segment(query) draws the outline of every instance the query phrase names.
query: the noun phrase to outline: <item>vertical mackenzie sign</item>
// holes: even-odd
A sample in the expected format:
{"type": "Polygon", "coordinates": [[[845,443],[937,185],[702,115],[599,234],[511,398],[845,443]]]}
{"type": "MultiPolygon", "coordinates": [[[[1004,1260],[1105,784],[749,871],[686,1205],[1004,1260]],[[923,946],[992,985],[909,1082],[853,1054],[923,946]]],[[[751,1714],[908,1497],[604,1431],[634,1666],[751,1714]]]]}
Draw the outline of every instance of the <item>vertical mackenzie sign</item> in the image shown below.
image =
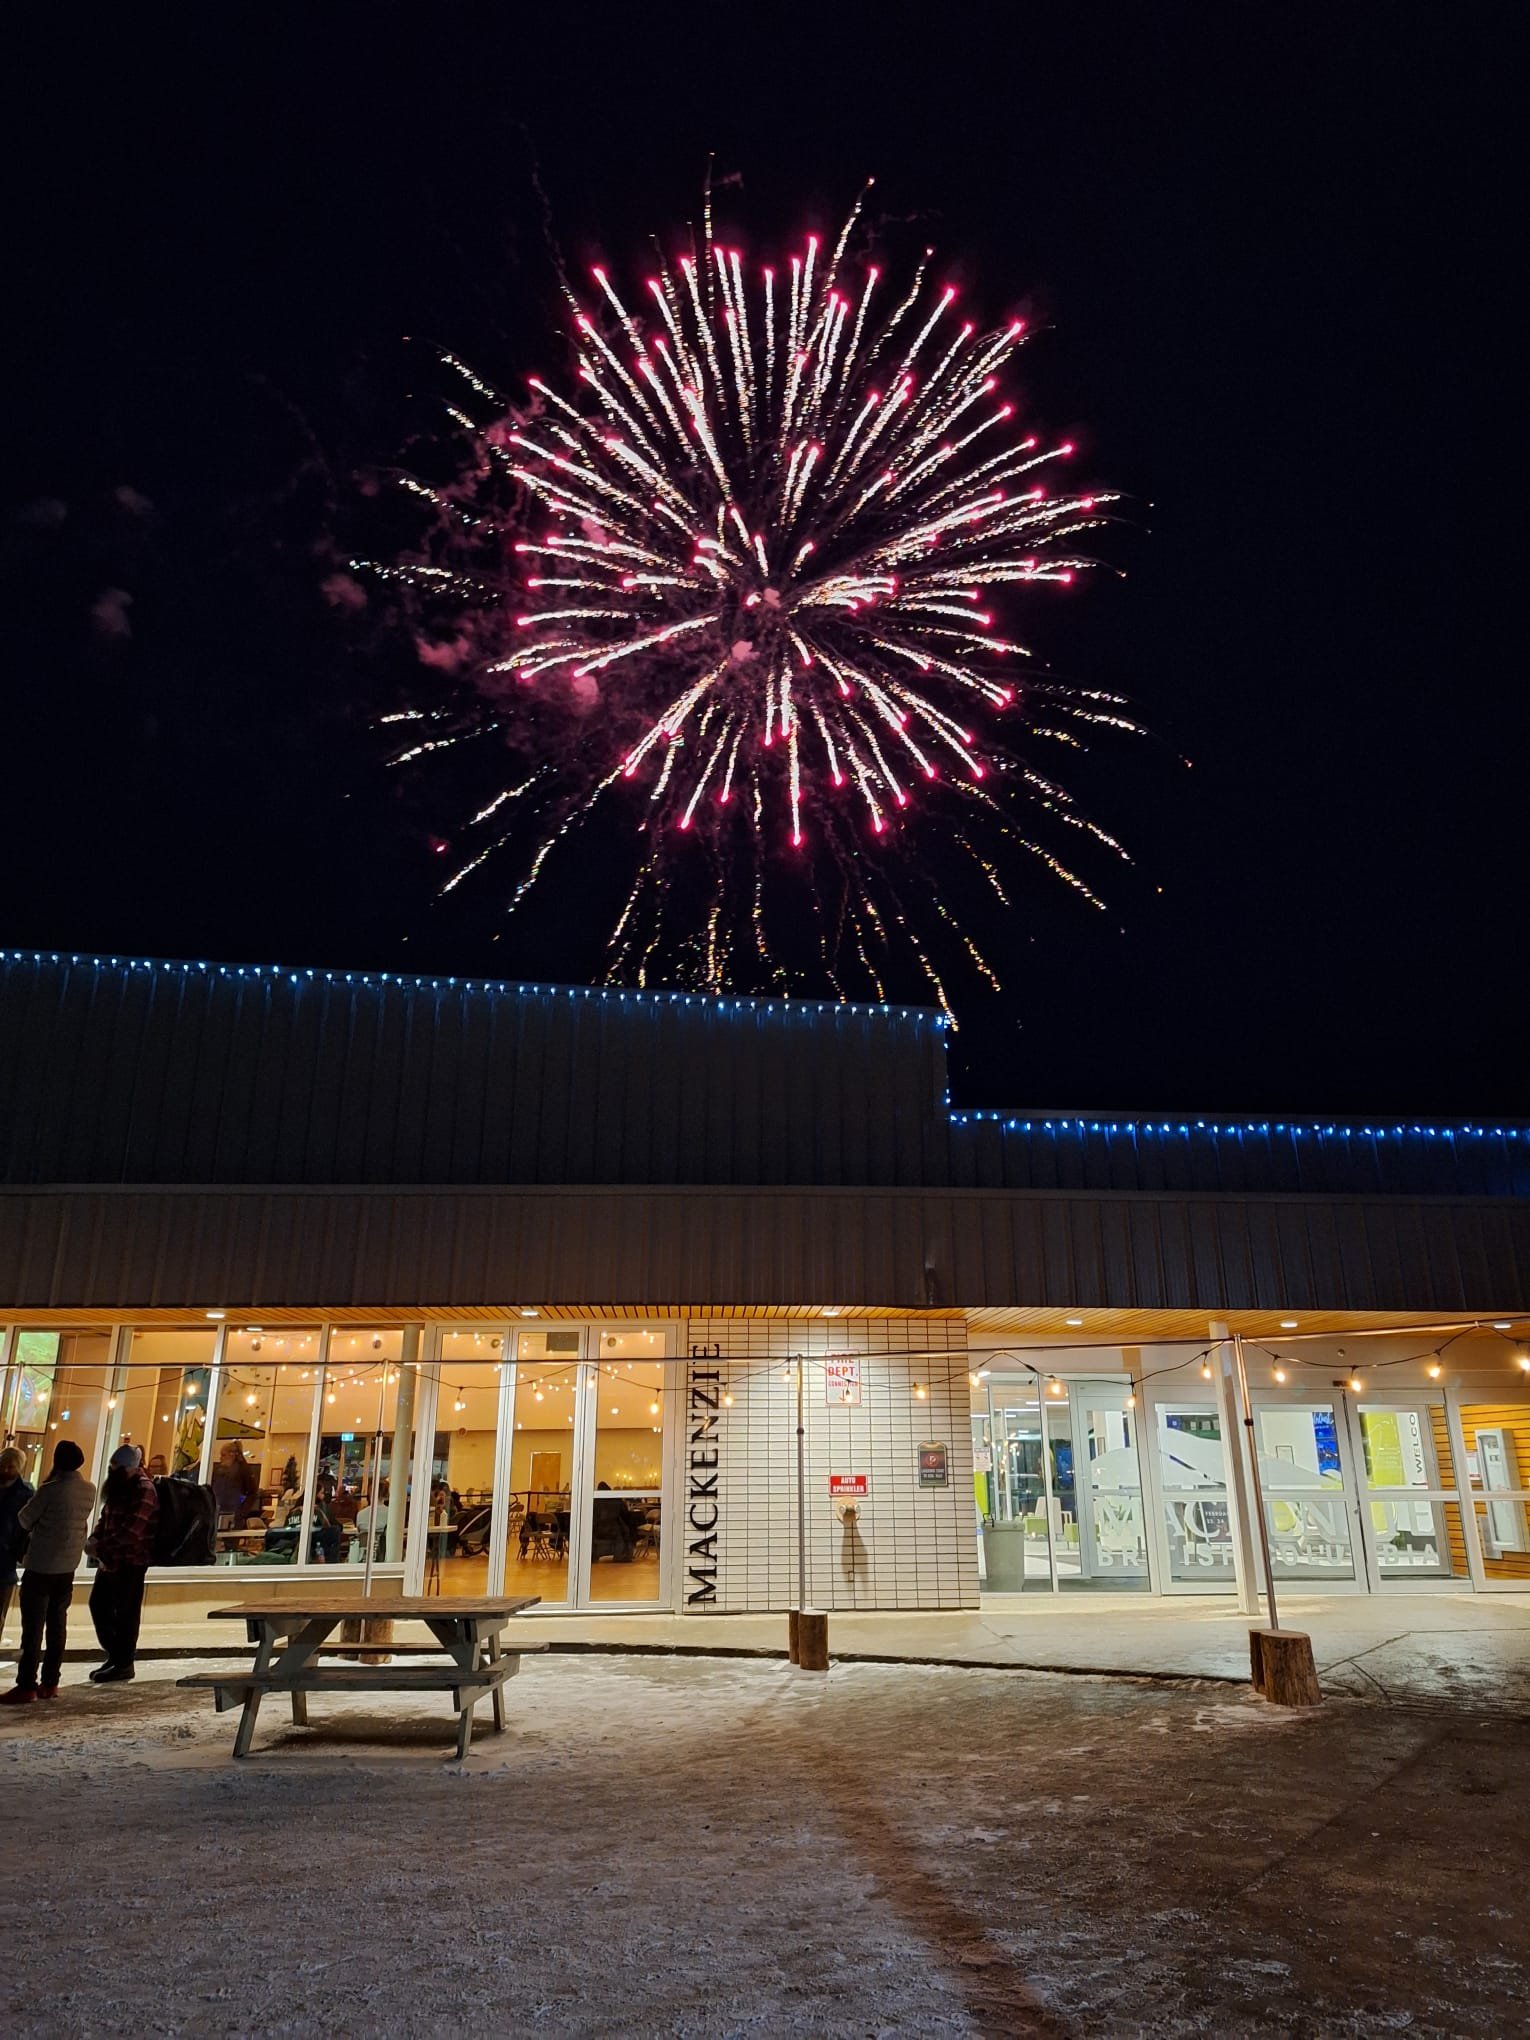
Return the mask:
{"type": "Polygon", "coordinates": [[[722,1376],[719,1345],[691,1347],[687,1381],[686,1535],[686,1605],[704,1605],[716,1602],[719,1540],[720,1423],[722,1376]]]}

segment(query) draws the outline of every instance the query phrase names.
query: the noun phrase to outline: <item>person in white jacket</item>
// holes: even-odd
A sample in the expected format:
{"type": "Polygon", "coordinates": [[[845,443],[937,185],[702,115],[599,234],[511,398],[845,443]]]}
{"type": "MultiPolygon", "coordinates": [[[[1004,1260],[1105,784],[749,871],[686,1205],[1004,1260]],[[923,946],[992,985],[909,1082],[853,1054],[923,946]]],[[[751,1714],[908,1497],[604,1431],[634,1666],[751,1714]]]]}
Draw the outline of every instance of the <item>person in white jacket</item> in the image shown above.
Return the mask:
{"type": "Polygon", "coordinates": [[[20,1590],[21,1639],[15,1689],[0,1696],[0,1704],[12,1705],[57,1698],[75,1575],[83,1554],[95,1499],[95,1487],[80,1471],[85,1456],[74,1442],[65,1439],[57,1446],[49,1474],[18,1514],[17,1523],[28,1538],[20,1590]]]}

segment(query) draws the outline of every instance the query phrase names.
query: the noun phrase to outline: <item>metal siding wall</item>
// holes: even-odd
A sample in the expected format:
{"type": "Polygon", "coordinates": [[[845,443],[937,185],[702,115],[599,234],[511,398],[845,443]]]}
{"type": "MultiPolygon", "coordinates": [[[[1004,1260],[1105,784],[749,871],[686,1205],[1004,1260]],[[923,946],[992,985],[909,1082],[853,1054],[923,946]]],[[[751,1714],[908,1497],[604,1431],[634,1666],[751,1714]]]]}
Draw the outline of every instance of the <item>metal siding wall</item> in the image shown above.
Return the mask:
{"type": "Polygon", "coordinates": [[[185,1190],[0,1191],[0,1309],[363,1305],[414,1310],[450,1304],[860,1304],[909,1309],[1056,1306],[1143,1308],[1520,1311],[1530,1307],[1530,1205],[1463,1200],[1169,1199],[1000,1193],[825,1190],[185,1190]]]}
{"type": "Polygon", "coordinates": [[[1368,1126],[1345,1122],[1300,1121],[1300,1133],[1284,1122],[1202,1122],[1117,1114],[1103,1121],[1074,1113],[986,1112],[952,1114],[950,1130],[951,1181],[964,1187],[1159,1191],[1179,1195],[1195,1193],[1530,1197],[1530,1127],[1515,1123],[1428,1130],[1405,1125],[1368,1126]]]}
{"type": "Polygon", "coordinates": [[[763,1001],[369,978],[354,974],[4,955],[0,965],[0,1176],[11,1182],[753,1182],[917,1181],[943,1178],[946,1124],[937,1102],[944,1043],[932,1016],[913,1009],[873,1010],[763,1001]]]}

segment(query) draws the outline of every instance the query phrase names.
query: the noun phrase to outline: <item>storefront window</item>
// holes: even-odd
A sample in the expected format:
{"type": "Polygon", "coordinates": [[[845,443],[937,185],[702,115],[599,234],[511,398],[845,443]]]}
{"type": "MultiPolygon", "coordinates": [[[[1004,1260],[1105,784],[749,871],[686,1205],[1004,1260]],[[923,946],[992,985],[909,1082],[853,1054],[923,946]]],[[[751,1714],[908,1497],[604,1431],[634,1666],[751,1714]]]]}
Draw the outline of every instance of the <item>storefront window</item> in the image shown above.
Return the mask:
{"type": "Polygon", "coordinates": [[[409,1512],[414,1404],[417,1393],[417,1369],[403,1364],[403,1335],[397,1330],[335,1328],[331,1331],[318,1416],[318,1443],[310,1531],[316,1561],[357,1565],[403,1562],[409,1512]]]}
{"type": "Polygon", "coordinates": [[[310,1454],[310,1434],[318,1375],[320,1332],[313,1327],[277,1333],[245,1327],[227,1332],[220,1376],[209,1481],[215,1498],[219,1563],[238,1565],[296,1562],[310,1454]]]}
{"type": "Polygon", "coordinates": [[[577,1332],[524,1333],[519,1335],[510,1453],[505,1580],[507,1593],[534,1594],[547,1603],[567,1600],[571,1534],[571,1500],[582,1374],[578,1361],[579,1340],[577,1332]],[[554,1341],[568,1351],[549,1350],[554,1341]]]}
{"type": "Polygon", "coordinates": [[[1530,1404],[1477,1402],[1462,1405],[1460,1415],[1466,1453],[1467,1477],[1472,1496],[1485,1581],[1519,1587],[1530,1586],[1530,1404]]]}
{"type": "Polygon", "coordinates": [[[27,1478],[34,1483],[48,1470],[54,1447],[66,1439],[81,1447],[88,1475],[95,1462],[97,1439],[108,1410],[111,1391],[110,1333],[21,1329],[15,1337],[4,1424],[6,1440],[15,1444],[27,1454],[27,1478]]]}
{"type": "Polygon", "coordinates": [[[665,1394],[661,1339],[651,1332],[601,1334],[590,1396],[594,1420],[593,1492],[590,1498],[587,1593],[591,1602],[650,1602],[660,1598],[665,1394]]]}
{"type": "Polygon", "coordinates": [[[142,1447],[148,1471],[155,1476],[179,1476],[200,1482],[213,1364],[218,1338],[211,1328],[193,1331],[146,1329],[133,1332],[125,1378],[120,1390],[115,1442],[131,1442],[142,1447]]]}
{"type": "Polygon", "coordinates": [[[441,1341],[427,1583],[451,1595],[481,1595],[488,1592],[500,1395],[506,1356],[505,1335],[495,1331],[445,1332],[441,1341]]]}

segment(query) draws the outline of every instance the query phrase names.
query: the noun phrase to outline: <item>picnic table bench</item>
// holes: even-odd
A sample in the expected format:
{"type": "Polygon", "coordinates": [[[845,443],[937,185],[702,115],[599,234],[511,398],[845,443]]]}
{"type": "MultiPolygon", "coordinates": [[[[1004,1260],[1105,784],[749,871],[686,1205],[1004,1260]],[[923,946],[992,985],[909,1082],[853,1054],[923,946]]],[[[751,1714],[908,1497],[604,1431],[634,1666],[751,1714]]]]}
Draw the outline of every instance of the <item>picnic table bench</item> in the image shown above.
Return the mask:
{"type": "Polygon", "coordinates": [[[179,1679],[180,1687],[213,1691],[216,1712],[242,1707],[232,1755],[248,1756],[262,1698],[268,1693],[289,1694],[294,1724],[307,1726],[309,1694],[449,1691],[458,1719],[456,1756],[465,1759],[471,1744],[474,1707],[487,1695],[491,1699],[496,1733],[505,1730],[503,1683],[518,1671],[520,1656],[546,1647],[535,1643],[504,1649],[503,1634],[512,1617],[537,1604],[539,1597],[341,1596],[305,1596],[210,1610],[209,1619],[245,1622],[247,1639],[257,1647],[250,1671],[205,1672],[179,1679]],[[335,1629],[355,1620],[418,1620],[426,1625],[435,1641],[430,1644],[367,1643],[353,1639],[332,1640],[335,1629]],[[319,1665],[319,1657],[382,1651],[412,1658],[445,1653],[448,1663],[363,1663],[343,1666],[319,1665]]]}

